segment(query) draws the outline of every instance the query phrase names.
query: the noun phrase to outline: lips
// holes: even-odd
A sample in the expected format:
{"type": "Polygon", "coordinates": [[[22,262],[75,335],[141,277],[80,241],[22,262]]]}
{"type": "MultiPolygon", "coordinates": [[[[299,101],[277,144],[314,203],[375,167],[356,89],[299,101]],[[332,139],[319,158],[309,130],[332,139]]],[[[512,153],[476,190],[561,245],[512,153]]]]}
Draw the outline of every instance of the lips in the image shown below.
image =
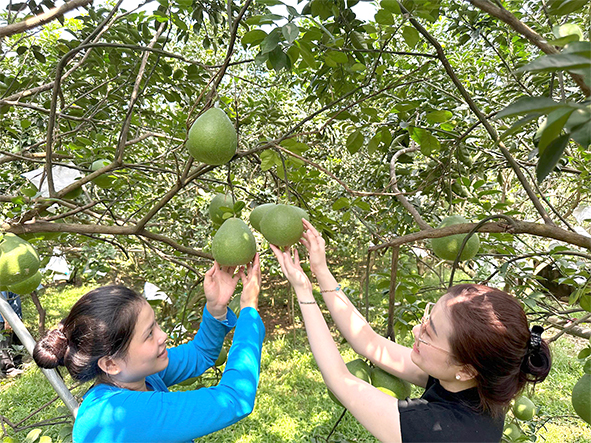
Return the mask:
{"type": "Polygon", "coordinates": [[[418,354],[420,354],[420,351],[419,351],[417,343],[415,343],[417,342],[413,343],[413,351],[417,353],[418,354]]]}
{"type": "Polygon", "coordinates": [[[165,358],[167,355],[167,350],[165,347],[164,350],[159,354],[157,358],[165,358]]]}

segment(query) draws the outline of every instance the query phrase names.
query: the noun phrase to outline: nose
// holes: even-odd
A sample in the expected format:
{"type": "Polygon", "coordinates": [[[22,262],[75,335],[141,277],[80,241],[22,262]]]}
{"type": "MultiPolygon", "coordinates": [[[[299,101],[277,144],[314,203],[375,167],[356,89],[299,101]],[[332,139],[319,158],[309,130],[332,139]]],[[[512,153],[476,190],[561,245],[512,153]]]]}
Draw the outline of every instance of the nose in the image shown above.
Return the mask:
{"type": "Polygon", "coordinates": [[[166,342],[168,337],[168,334],[161,330],[160,331],[161,333],[159,339],[159,343],[162,344],[166,342]]]}
{"type": "Polygon", "coordinates": [[[414,335],[415,340],[419,338],[420,336],[421,325],[415,325],[412,329],[413,337],[414,335]]]}

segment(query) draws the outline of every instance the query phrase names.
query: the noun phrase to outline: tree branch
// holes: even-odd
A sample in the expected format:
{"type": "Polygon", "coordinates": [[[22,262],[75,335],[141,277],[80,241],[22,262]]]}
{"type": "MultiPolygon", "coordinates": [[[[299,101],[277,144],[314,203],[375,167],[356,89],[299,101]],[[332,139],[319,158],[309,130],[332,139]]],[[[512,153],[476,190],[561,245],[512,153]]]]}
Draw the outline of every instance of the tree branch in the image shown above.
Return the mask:
{"type": "Polygon", "coordinates": [[[56,19],[61,16],[70,11],[77,8],[86,6],[94,1],[92,0],[72,0],[58,7],[54,8],[40,15],[26,19],[20,22],[1,27],[0,28],[0,39],[16,34],[18,34],[45,24],[56,19]]]}

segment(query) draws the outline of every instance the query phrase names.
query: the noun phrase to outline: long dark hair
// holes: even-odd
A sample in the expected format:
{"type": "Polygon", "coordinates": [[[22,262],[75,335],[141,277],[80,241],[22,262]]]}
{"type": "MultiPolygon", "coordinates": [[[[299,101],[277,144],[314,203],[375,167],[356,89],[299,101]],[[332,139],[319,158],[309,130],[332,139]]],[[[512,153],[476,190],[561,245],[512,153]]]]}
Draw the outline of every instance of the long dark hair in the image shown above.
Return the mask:
{"type": "Polygon", "coordinates": [[[551,369],[551,356],[549,347],[545,341],[537,342],[536,337],[532,337],[525,312],[519,302],[512,296],[503,291],[485,286],[472,284],[463,284],[450,287],[446,294],[454,300],[447,305],[450,313],[453,329],[450,339],[451,350],[458,365],[471,365],[477,372],[475,379],[481,402],[481,409],[497,416],[506,412],[512,399],[521,393],[527,383],[538,383],[545,379],[551,369]]]}
{"type": "Polygon", "coordinates": [[[58,328],[49,331],[37,343],[34,350],[33,357],[38,366],[49,369],[61,365],[65,367],[74,379],[84,382],[104,375],[97,362],[100,358],[106,356],[124,357],[129,346],[144,298],[132,290],[122,286],[113,285],[94,289],[83,296],[75,303],[67,317],[60,322],[58,328]]]}

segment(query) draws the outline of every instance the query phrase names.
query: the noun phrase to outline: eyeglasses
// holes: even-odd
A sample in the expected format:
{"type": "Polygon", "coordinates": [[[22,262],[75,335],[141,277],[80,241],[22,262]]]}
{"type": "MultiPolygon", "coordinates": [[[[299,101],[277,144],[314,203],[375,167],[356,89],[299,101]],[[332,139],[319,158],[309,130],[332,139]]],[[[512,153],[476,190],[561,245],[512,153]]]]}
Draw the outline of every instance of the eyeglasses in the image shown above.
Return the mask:
{"type": "Polygon", "coordinates": [[[422,338],[424,330],[426,329],[427,322],[430,318],[430,312],[435,303],[429,301],[425,308],[424,314],[421,320],[421,325],[419,331],[419,335],[417,339],[419,342],[425,345],[444,352],[451,355],[453,354],[450,351],[439,347],[432,344],[426,341],[422,338]]]}

